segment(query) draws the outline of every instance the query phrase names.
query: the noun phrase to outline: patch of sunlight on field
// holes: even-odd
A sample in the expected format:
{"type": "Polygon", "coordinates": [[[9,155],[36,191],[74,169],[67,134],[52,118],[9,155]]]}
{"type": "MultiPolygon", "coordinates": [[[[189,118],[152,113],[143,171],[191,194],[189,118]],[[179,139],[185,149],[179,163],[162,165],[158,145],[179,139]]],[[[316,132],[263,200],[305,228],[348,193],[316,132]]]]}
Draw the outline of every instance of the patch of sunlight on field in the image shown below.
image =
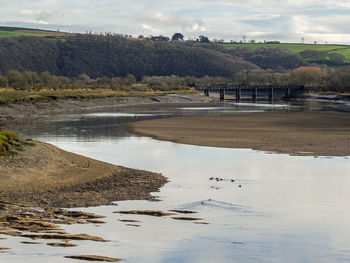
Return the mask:
{"type": "Polygon", "coordinates": [[[250,43],[244,43],[242,44],[223,44],[227,47],[235,48],[246,47],[250,48],[257,49],[264,47],[275,47],[284,48],[289,50],[295,53],[299,53],[305,50],[309,49],[313,50],[326,51],[332,51],[338,53],[342,55],[346,58],[346,62],[350,62],[350,46],[348,45],[330,45],[320,44],[316,45],[310,44],[276,44],[254,43],[256,44],[250,43]]]}
{"type": "Polygon", "coordinates": [[[3,37],[12,37],[29,36],[38,36],[40,37],[49,36],[49,34],[34,34],[21,32],[11,31],[0,31],[0,38],[3,37]]]}

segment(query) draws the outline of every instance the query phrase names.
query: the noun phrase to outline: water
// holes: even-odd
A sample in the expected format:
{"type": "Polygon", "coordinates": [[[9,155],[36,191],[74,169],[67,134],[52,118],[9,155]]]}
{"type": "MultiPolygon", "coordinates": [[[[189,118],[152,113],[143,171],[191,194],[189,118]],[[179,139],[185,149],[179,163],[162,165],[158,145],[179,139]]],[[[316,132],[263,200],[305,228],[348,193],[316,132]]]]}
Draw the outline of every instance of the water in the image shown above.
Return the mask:
{"type": "MultiPolygon", "coordinates": [[[[244,149],[227,149],[186,145],[157,141],[149,138],[132,135],[119,128],[120,124],[138,119],[191,114],[223,114],[237,112],[237,106],[220,108],[138,108],[118,109],[90,114],[65,115],[30,121],[10,128],[21,129],[21,133],[58,146],[66,150],[107,162],[128,167],[160,172],[171,181],[155,194],[161,202],[135,201],[117,202],[118,206],[108,206],[79,209],[107,216],[107,225],[83,225],[63,226],[70,233],[87,233],[109,239],[110,243],[99,243],[86,241],[76,242],[80,246],[73,248],[53,248],[44,244],[30,246],[18,243],[27,239],[11,238],[0,241],[0,246],[13,248],[10,252],[0,255],[1,262],[76,262],[63,256],[79,254],[94,254],[122,258],[127,262],[249,262],[348,262],[350,258],[350,229],[348,225],[350,214],[348,202],[350,198],[350,161],[345,158],[292,157],[287,155],[270,154],[244,149]],[[193,216],[201,218],[209,225],[196,224],[192,222],[175,220],[170,217],[157,218],[138,215],[123,215],[112,213],[116,210],[153,209],[165,211],[169,209],[187,209],[197,211],[193,216]],[[128,226],[118,219],[130,219],[142,221],[139,228],[128,226]],[[222,181],[210,180],[211,177],[224,179],[222,181]]],[[[301,110],[286,105],[270,108],[263,106],[238,106],[244,111],[301,110]]]]}

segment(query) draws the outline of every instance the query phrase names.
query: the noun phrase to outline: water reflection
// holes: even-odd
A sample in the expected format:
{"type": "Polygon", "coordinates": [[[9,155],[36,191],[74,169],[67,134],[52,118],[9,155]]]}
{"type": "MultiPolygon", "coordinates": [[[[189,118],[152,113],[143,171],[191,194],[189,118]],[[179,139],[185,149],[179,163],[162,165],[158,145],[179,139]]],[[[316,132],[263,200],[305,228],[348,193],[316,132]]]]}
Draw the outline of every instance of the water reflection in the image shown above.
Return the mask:
{"type": "MultiPolygon", "coordinates": [[[[159,202],[136,201],[118,202],[118,207],[110,206],[82,209],[107,216],[107,224],[98,227],[91,225],[65,226],[70,233],[86,233],[105,237],[113,242],[100,245],[95,243],[81,242],[79,247],[58,249],[40,245],[31,250],[26,246],[18,244],[18,239],[6,239],[6,245],[15,248],[9,253],[0,256],[6,262],[21,262],[32,259],[38,262],[73,262],[62,257],[68,254],[99,254],[107,256],[124,258],[129,262],[278,262],[344,262],[350,260],[350,252],[348,246],[350,239],[348,199],[350,201],[350,162],[343,158],[317,158],[270,154],[248,150],[224,149],[184,145],[158,141],[148,138],[135,136],[119,129],[119,125],[133,120],[135,114],[140,113],[148,116],[137,115],[140,119],[155,118],[155,110],[128,109],[131,116],[111,114],[105,114],[58,116],[54,119],[42,119],[25,125],[21,133],[56,145],[66,150],[85,155],[100,160],[129,167],[154,171],[163,173],[171,181],[156,194],[163,201],[159,202]],[[175,220],[170,217],[157,218],[138,215],[122,215],[112,213],[117,210],[130,210],[133,209],[155,209],[159,210],[182,209],[194,210],[198,212],[195,217],[203,218],[209,225],[194,224],[193,222],[175,220]],[[131,227],[117,219],[129,219],[141,221],[139,228],[131,227]]],[[[168,115],[169,111],[158,109],[158,114],[168,115]]],[[[177,114],[185,109],[176,109],[177,114]]]]}

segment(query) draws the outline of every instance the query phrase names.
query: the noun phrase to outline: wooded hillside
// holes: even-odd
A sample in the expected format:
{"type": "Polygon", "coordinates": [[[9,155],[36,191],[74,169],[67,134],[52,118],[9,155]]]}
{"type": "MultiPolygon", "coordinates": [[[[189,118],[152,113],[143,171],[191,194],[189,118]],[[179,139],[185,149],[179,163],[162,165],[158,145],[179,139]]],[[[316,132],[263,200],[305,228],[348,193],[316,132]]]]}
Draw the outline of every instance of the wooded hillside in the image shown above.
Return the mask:
{"type": "Polygon", "coordinates": [[[172,75],[201,77],[206,75],[211,76],[231,76],[238,72],[246,71],[259,70],[259,67],[238,57],[218,51],[197,46],[187,46],[182,43],[166,42],[159,42],[147,40],[136,40],[119,37],[108,37],[83,35],[68,37],[64,40],[51,39],[31,37],[9,38],[0,39],[0,71],[4,73],[10,70],[42,72],[47,71],[55,75],[72,77],[84,73],[94,78],[105,76],[112,77],[124,77],[132,73],[138,80],[145,76],[167,76],[172,75]]]}

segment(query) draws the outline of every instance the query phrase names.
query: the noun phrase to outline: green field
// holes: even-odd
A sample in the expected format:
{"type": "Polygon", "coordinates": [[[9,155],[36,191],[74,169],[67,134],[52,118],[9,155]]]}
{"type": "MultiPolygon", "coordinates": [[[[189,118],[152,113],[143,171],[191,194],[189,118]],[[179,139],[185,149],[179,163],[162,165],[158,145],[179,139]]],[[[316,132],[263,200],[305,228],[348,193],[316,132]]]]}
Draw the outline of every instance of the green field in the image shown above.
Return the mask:
{"type": "Polygon", "coordinates": [[[258,43],[254,44],[250,43],[246,43],[242,44],[236,43],[238,44],[223,44],[227,47],[237,48],[242,47],[246,47],[250,48],[257,49],[264,47],[278,47],[282,48],[287,49],[295,53],[299,53],[305,50],[315,50],[333,52],[339,53],[345,57],[347,63],[350,63],[350,45],[336,45],[316,44],[318,45],[312,44],[288,44],[290,43],[282,44],[266,44],[262,43],[262,44],[258,43]]]}
{"type": "Polygon", "coordinates": [[[12,37],[29,36],[39,36],[37,37],[51,36],[48,34],[43,34],[27,33],[11,31],[4,31],[0,30],[0,38],[3,37],[12,37]]]}
{"type": "Polygon", "coordinates": [[[0,25],[0,38],[11,37],[31,36],[42,37],[49,37],[60,38],[64,37],[64,33],[62,33],[62,36],[56,34],[61,34],[54,31],[39,30],[33,29],[24,28],[10,27],[1,27],[0,25]],[[27,31],[25,32],[19,32],[21,31],[27,31]]]}

